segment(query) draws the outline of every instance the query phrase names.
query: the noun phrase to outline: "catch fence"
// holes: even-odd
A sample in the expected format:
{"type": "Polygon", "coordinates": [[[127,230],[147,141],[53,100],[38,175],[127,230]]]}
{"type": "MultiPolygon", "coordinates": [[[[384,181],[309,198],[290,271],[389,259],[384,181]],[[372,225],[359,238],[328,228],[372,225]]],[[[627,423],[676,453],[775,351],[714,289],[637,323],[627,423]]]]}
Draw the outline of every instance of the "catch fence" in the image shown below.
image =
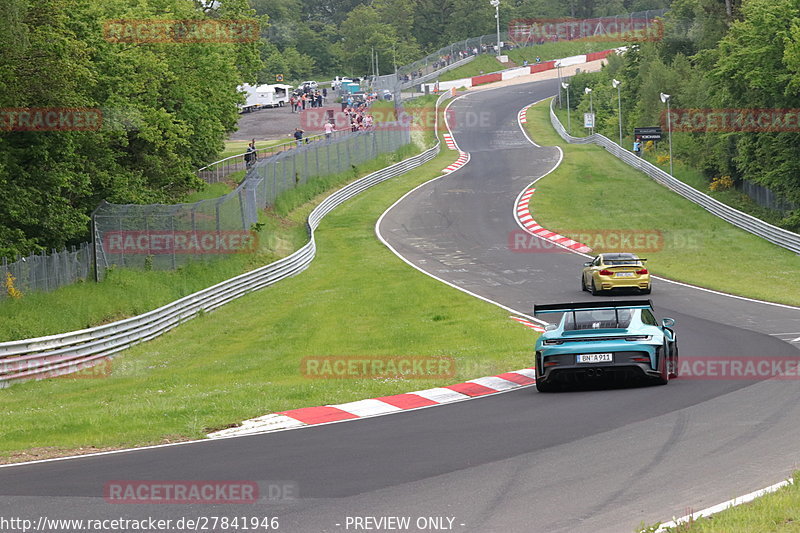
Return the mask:
{"type": "Polygon", "coordinates": [[[185,204],[162,205],[114,204],[103,202],[92,215],[98,280],[103,279],[106,271],[113,266],[142,269],[165,270],[178,268],[193,259],[208,259],[251,250],[258,245],[251,227],[259,221],[259,211],[274,204],[276,199],[282,192],[308,183],[317,177],[341,173],[382,154],[392,152],[410,142],[410,130],[407,125],[383,124],[373,130],[354,132],[324,141],[297,145],[292,150],[282,151],[259,161],[248,171],[244,180],[236,189],[222,197],[185,204]]]}

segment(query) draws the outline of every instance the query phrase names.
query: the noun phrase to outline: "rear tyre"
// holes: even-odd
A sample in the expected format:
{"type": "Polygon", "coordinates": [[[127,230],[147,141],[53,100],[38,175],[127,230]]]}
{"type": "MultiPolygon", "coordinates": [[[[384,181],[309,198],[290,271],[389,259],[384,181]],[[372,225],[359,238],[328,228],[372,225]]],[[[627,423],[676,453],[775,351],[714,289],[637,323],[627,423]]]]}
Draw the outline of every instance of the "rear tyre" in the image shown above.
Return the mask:
{"type": "Polygon", "coordinates": [[[641,289],[641,294],[651,294],[652,287],[651,285],[646,289],[641,289]]]}
{"type": "Polygon", "coordinates": [[[585,292],[586,291],[588,291],[588,289],[585,283],[585,279],[583,275],[581,277],[581,290],[585,292]]]}
{"type": "Polygon", "coordinates": [[[666,358],[666,347],[662,347],[657,349],[657,356],[660,373],[659,377],[653,379],[656,385],[664,385],[668,384],[670,376],[669,369],[669,363],[666,358]]]}
{"type": "Polygon", "coordinates": [[[678,378],[679,374],[678,373],[679,364],[677,343],[675,342],[672,347],[673,353],[671,360],[671,366],[669,374],[669,378],[672,379],[678,378]]]}
{"type": "Polygon", "coordinates": [[[597,289],[594,279],[593,278],[591,284],[590,293],[593,295],[598,295],[602,292],[601,291],[597,289]]]}

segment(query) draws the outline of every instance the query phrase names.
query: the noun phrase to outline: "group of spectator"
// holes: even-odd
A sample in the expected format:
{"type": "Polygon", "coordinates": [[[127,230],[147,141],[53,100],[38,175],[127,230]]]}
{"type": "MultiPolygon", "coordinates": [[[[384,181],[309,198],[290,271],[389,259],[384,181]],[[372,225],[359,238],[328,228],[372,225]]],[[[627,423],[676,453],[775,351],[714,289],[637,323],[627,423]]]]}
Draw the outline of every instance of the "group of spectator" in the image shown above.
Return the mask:
{"type": "Polygon", "coordinates": [[[368,106],[368,102],[364,102],[354,107],[348,106],[344,108],[343,112],[347,122],[349,123],[351,132],[363,131],[372,129],[374,122],[373,116],[367,112],[368,106]]]}
{"type": "Polygon", "coordinates": [[[309,90],[307,87],[303,90],[296,90],[289,99],[291,113],[296,113],[309,108],[323,107],[324,102],[327,98],[327,88],[323,88],[322,90],[309,90]]]}

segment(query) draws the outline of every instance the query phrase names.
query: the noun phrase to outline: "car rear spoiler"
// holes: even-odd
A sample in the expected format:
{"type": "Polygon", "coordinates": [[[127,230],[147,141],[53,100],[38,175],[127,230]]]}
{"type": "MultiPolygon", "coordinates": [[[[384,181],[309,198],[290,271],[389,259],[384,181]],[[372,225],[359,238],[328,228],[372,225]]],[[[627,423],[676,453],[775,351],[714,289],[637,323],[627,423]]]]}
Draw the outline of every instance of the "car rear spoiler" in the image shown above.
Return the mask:
{"type": "Polygon", "coordinates": [[[591,309],[596,310],[631,309],[653,309],[652,300],[648,299],[645,300],[598,301],[565,303],[557,304],[548,304],[534,305],[533,314],[560,313],[591,309]]]}

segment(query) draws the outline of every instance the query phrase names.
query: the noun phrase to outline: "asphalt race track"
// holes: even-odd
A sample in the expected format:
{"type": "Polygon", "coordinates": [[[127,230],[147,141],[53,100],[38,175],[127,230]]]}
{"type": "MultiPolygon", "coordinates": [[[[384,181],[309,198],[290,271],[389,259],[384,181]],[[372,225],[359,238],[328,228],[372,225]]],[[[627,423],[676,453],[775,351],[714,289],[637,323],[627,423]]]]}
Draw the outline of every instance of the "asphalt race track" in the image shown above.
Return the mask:
{"type": "MultiPolygon", "coordinates": [[[[800,463],[800,387],[797,380],[763,381],[677,380],[666,386],[540,394],[532,387],[475,400],[368,419],[283,432],[0,468],[0,517],[64,519],[142,518],[278,517],[281,531],[305,533],[328,531],[631,532],[642,522],[650,524],[711,505],[779,481],[800,463]],[[251,480],[288,490],[282,498],[241,505],[140,505],[107,503],[103,486],[115,480],[251,480]],[[366,518],[411,517],[408,529],[393,529],[394,522],[354,521],[366,518]]],[[[461,149],[472,154],[467,166],[417,190],[386,214],[379,231],[403,256],[431,274],[527,314],[533,304],[592,299],[577,285],[583,257],[570,253],[520,253],[509,248],[509,234],[520,230],[513,218],[514,201],[521,190],[551,169],[558,157],[557,149],[532,147],[520,130],[515,117],[520,107],[555,93],[556,80],[472,93],[452,103],[454,136],[461,149]]],[[[785,334],[800,331],[800,311],[735,298],[657,281],[652,296],[658,317],[675,317],[681,357],[794,357],[800,354],[785,334]]]]}

